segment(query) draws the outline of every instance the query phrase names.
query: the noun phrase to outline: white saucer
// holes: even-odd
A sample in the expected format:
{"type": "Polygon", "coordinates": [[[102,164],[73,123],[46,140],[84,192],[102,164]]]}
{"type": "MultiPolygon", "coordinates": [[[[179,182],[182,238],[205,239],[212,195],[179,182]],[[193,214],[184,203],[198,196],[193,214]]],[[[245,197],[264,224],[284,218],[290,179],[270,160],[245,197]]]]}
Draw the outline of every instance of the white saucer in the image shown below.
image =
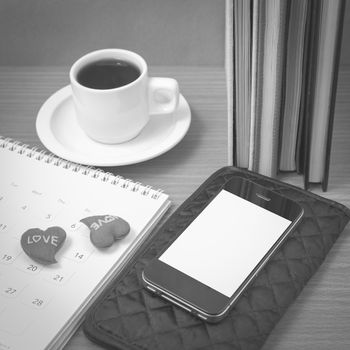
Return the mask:
{"type": "Polygon", "coordinates": [[[71,87],[68,85],[55,93],[46,100],[39,111],[36,122],[36,130],[41,141],[48,150],[60,157],[73,162],[89,165],[102,166],[118,166],[132,164],[148,160],[158,156],[168,151],[181,141],[187,132],[189,128],[191,120],[191,112],[188,104],[184,97],[180,94],[179,104],[178,108],[173,114],[165,115],[150,116],[150,120],[146,126],[137,137],[127,142],[120,144],[111,145],[99,143],[89,138],[81,129],[76,119],[71,92],[71,87]]]}

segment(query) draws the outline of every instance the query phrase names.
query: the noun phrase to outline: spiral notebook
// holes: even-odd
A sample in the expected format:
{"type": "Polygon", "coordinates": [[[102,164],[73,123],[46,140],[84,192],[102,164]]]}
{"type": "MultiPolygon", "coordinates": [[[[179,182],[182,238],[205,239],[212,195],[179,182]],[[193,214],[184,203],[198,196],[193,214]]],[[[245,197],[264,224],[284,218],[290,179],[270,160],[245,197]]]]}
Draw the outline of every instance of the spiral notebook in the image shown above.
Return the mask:
{"type": "Polygon", "coordinates": [[[0,350],[35,349],[61,349],[79,325],[86,311],[110,281],[117,275],[132,256],[170,205],[168,196],[161,191],[112,174],[66,161],[13,140],[0,138],[0,162],[1,166],[0,179],[0,350]],[[66,232],[67,238],[63,246],[56,255],[57,263],[43,266],[32,260],[23,251],[20,244],[20,237],[29,228],[39,228],[43,230],[51,226],[61,226],[66,232]],[[93,246],[90,240],[88,227],[80,222],[83,217],[107,214],[119,216],[130,222],[131,230],[127,236],[107,249],[101,250],[93,246]]]}

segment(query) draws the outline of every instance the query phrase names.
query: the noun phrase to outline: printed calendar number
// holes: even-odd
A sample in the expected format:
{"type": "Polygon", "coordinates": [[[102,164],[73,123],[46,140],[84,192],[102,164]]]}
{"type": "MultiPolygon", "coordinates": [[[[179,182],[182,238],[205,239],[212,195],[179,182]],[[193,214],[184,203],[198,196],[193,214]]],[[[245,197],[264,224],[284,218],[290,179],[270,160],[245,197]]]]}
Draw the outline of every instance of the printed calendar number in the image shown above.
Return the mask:
{"type": "Polygon", "coordinates": [[[31,274],[35,274],[40,272],[42,268],[42,266],[33,264],[28,264],[23,267],[23,269],[24,271],[31,274]]]}
{"type": "Polygon", "coordinates": [[[64,276],[57,274],[55,276],[54,274],[53,280],[59,283],[63,282],[64,278],[64,276]]]}
{"type": "Polygon", "coordinates": [[[9,226],[8,224],[4,223],[0,223],[0,233],[2,232],[6,232],[4,231],[8,230],[9,226]]]}
{"type": "Polygon", "coordinates": [[[16,293],[17,291],[17,289],[10,287],[9,287],[5,289],[4,292],[5,294],[12,295],[16,293]]]}
{"type": "Polygon", "coordinates": [[[0,235],[7,233],[11,231],[17,226],[18,226],[22,219],[22,215],[20,215],[16,217],[14,213],[16,211],[11,208],[7,209],[7,205],[5,202],[6,207],[6,211],[7,210],[9,210],[9,214],[5,216],[2,216],[0,212],[0,235]]]}
{"type": "Polygon", "coordinates": [[[9,263],[13,262],[14,258],[12,255],[4,254],[3,254],[1,258],[1,262],[5,264],[9,264],[9,263]]]}
{"type": "Polygon", "coordinates": [[[48,223],[48,222],[53,221],[56,217],[56,211],[49,211],[45,212],[37,216],[40,218],[40,219],[48,223]]]}
{"type": "Polygon", "coordinates": [[[21,299],[22,303],[26,304],[26,305],[38,310],[43,309],[48,303],[50,299],[47,294],[44,293],[40,295],[38,295],[32,290],[27,292],[29,293],[23,293],[23,297],[21,299]]]}
{"type": "Polygon", "coordinates": [[[16,298],[22,290],[25,287],[18,281],[11,281],[9,282],[5,284],[5,282],[1,287],[0,285],[1,290],[1,294],[5,297],[10,298],[16,298]]]}
{"type": "Polygon", "coordinates": [[[79,229],[82,225],[82,223],[80,222],[75,222],[70,225],[70,229],[74,231],[79,229]]]}
{"type": "Polygon", "coordinates": [[[90,241],[87,237],[85,237],[77,232],[74,236],[74,244],[70,246],[66,250],[62,252],[63,257],[75,262],[76,263],[84,263],[90,257],[94,250],[94,248],[90,241]]]}
{"type": "Polygon", "coordinates": [[[35,298],[32,302],[33,305],[37,307],[42,307],[44,304],[44,300],[37,298],[35,298]]]}
{"type": "MultiPolygon", "coordinates": [[[[33,275],[37,274],[41,271],[43,267],[40,265],[29,263],[23,261],[19,261],[18,264],[16,262],[17,267],[22,271],[33,275]]],[[[21,260],[23,259],[18,259],[21,260]]]]}
{"type": "Polygon", "coordinates": [[[87,253],[78,251],[72,254],[73,260],[77,261],[78,262],[82,262],[86,260],[87,258],[87,253]]]}
{"type": "Polygon", "coordinates": [[[63,271],[63,273],[55,274],[52,276],[51,281],[52,282],[57,285],[62,285],[66,283],[69,279],[71,277],[72,273],[66,273],[66,271],[63,271]]]}
{"type": "Polygon", "coordinates": [[[9,239],[4,239],[0,241],[0,264],[3,264],[8,265],[13,263],[16,259],[20,253],[20,246],[16,244],[19,243],[15,240],[9,239]]]}
{"type": "Polygon", "coordinates": [[[79,250],[71,250],[67,252],[66,251],[65,257],[78,263],[81,263],[86,261],[91,254],[91,251],[79,250]]]}
{"type": "Polygon", "coordinates": [[[1,223],[0,224],[0,230],[4,230],[9,226],[7,224],[1,223]]]}
{"type": "Polygon", "coordinates": [[[45,280],[57,286],[62,286],[66,284],[71,278],[74,274],[75,273],[74,266],[72,266],[72,262],[65,260],[61,266],[58,271],[51,271],[48,269],[44,271],[43,272],[43,276],[45,280]]]}
{"type": "Polygon", "coordinates": [[[74,257],[77,259],[81,260],[84,259],[84,254],[80,253],[81,252],[76,252],[74,257]]]}
{"type": "Polygon", "coordinates": [[[36,272],[37,271],[39,267],[36,265],[30,264],[30,265],[26,267],[26,270],[33,272],[36,272]]]}

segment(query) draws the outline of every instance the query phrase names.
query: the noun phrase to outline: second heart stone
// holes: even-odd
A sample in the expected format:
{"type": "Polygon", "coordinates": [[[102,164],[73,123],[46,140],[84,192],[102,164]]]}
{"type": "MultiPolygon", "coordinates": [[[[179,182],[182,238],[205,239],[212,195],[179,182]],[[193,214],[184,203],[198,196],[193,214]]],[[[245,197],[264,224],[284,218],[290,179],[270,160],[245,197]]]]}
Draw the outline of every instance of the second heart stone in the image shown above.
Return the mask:
{"type": "Polygon", "coordinates": [[[90,229],[90,240],[96,247],[101,248],[105,248],[111,246],[117,240],[124,238],[130,231],[130,226],[127,221],[119,217],[111,215],[101,215],[99,216],[92,216],[79,220],[83,223],[90,229]]]}

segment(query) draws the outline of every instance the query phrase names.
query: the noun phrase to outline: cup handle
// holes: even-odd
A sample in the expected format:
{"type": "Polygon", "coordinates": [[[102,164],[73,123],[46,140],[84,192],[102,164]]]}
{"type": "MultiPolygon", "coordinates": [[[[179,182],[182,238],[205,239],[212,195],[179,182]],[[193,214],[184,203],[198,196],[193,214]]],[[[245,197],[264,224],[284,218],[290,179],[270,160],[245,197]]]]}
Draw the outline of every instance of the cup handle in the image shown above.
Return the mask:
{"type": "Polygon", "coordinates": [[[174,79],[170,78],[152,77],[148,79],[149,112],[151,115],[162,114],[168,114],[174,112],[178,105],[179,97],[179,89],[178,82],[174,79]]]}

